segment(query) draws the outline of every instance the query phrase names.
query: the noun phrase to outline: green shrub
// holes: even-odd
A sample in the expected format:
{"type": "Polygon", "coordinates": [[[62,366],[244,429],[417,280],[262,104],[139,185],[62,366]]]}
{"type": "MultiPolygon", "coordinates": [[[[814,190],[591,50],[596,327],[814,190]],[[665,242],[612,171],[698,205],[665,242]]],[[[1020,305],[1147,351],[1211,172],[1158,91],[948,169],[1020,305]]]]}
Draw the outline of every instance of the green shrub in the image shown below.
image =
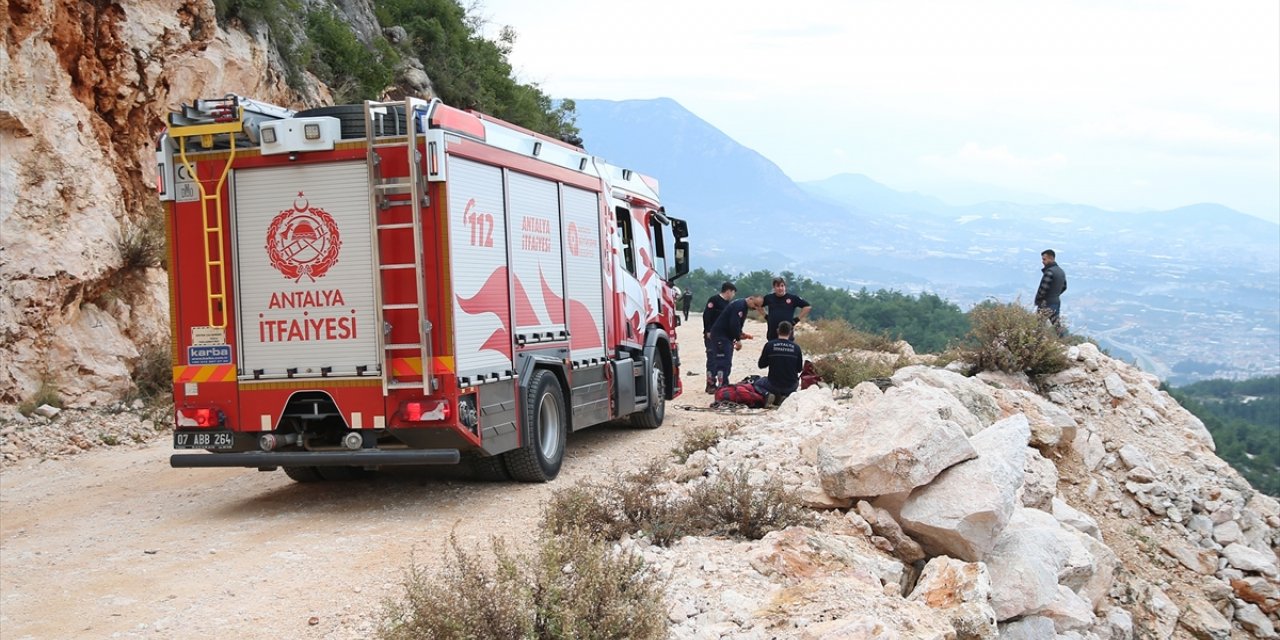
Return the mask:
{"type": "Polygon", "coordinates": [[[404,599],[387,603],[388,618],[380,636],[387,640],[502,640],[567,638],[632,639],[643,640],[664,638],[667,632],[663,584],[654,573],[646,569],[641,558],[633,553],[619,552],[584,532],[571,530],[562,535],[542,535],[536,558],[513,556],[499,538],[491,541],[494,563],[492,567],[462,550],[455,537],[450,536],[450,550],[441,574],[434,578],[429,570],[413,563],[406,578],[404,599]]]}
{"type": "Polygon", "coordinates": [[[994,370],[1035,376],[1056,373],[1069,367],[1063,344],[1053,327],[1040,316],[1016,303],[985,302],[976,306],[970,312],[971,330],[955,351],[956,358],[972,365],[975,371],[994,370]]]}
{"type": "Polygon", "coordinates": [[[351,26],[339,18],[332,9],[325,8],[311,12],[306,18],[306,31],[313,49],[310,64],[311,70],[332,88],[336,103],[349,103],[369,99],[378,99],[394,79],[394,68],[400,57],[385,39],[379,35],[369,47],[359,41],[351,26]]]}

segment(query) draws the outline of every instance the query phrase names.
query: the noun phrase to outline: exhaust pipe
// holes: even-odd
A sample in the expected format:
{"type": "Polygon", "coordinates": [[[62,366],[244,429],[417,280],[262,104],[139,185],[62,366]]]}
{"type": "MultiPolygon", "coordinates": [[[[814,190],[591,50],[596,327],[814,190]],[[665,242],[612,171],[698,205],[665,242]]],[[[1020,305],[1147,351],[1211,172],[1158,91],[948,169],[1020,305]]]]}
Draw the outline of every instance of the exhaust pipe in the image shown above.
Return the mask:
{"type": "Polygon", "coordinates": [[[298,434],[294,433],[283,434],[277,435],[268,433],[259,437],[259,446],[262,451],[272,451],[280,447],[292,445],[298,443],[298,434]]]}
{"type": "Polygon", "coordinates": [[[342,444],[348,449],[353,451],[358,450],[363,446],[364,439],[362,434],[355,431],[347,433],[342,439],[342,444]]]}

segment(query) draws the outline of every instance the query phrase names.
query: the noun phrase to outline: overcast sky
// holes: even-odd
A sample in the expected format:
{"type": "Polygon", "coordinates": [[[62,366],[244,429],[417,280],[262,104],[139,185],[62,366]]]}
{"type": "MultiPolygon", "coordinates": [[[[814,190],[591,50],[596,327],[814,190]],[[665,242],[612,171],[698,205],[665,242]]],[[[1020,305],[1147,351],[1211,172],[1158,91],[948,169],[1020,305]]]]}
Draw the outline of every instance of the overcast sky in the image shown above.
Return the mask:
{"type": "Polygon", "coordinates": [[[510,59],[520,80],[537,83],[553,98],[639,99],[669,97],[741,143],[773,160],[795,181],[819,180],[839,173],[861,173],[895,188],[921,191],[961,202],[960,185],[973,184],[1114,209],[1162,209],[1213,201],[1271,221],[1280,220],[1280,4],[1277,0],[1151,1],[968,0],[964,2],[901,0],[811,0],[795,2],[744,0],[539,0],[484,0],[478,12],[495,26],[510,25],[519,35],[510,59]]]}

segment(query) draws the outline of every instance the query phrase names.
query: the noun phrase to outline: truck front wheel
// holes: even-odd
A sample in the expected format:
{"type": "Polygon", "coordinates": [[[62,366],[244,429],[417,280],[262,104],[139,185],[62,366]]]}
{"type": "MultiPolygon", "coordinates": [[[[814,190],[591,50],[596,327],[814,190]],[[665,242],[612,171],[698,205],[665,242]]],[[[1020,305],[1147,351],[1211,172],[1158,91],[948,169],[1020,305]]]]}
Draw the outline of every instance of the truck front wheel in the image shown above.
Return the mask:
{"type": "Polygon", "coordinates": [[[527,482],[545,482],[555,478],[562,464],[566,446],[568,419],[561,385],[551,371],[537,368],[531,376],[523,405],[523,447],[504,454],[507,469],[514,479],[527,482]]]}
{"type": "Polygon", "coordinates": [[[630,415],[630,419],[633,426],[649,429],[658,428],[663,423],[665,415],[665,377],[661,368],[655,366],[650,376],[648,400],[648,408],[630,415]]]}

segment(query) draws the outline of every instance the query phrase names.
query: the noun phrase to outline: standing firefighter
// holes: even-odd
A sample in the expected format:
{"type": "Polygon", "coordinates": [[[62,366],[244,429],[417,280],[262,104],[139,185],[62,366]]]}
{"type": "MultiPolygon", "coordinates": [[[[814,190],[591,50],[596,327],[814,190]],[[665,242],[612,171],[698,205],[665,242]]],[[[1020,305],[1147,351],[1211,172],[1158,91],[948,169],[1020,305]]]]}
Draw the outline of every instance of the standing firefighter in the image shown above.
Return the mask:
{"type": "Polygon", "coordinates": [[[716,386],[719,387],[730,383],[733,352],[741,349],[741,341],[752,339],[752,335],[743,332],[743,325],[750,311],[762,309],[762,296],[754,295],[747,298],[730,302],[719,315],[711,329],[712,348],[714,355],[712,367],[716,386]]]}
{"type": "Polygon", "coordinates": [[[706,356],[706,393],[714,393],[717,387],[715,376],[715,358],[714,343],[712,339],[712,328],[724,309],[736,295],[736,286],[731,282],[726,281],[721,285],[719,293],[709,297],[702,315],[704,344],[706,356]]]}

